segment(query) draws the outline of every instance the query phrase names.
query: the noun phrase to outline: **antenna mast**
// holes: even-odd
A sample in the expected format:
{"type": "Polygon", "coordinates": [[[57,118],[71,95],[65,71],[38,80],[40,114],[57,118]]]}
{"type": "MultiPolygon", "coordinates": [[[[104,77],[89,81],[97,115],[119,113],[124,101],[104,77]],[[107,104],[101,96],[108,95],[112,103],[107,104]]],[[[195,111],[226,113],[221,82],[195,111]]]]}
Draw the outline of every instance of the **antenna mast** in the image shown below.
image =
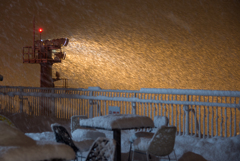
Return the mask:
{"type": "Polygon", "coordinates": [[[33,52],[33,57],[35,57],[35,16],[33,16],[33,50],[32,48],[33,52]]]}

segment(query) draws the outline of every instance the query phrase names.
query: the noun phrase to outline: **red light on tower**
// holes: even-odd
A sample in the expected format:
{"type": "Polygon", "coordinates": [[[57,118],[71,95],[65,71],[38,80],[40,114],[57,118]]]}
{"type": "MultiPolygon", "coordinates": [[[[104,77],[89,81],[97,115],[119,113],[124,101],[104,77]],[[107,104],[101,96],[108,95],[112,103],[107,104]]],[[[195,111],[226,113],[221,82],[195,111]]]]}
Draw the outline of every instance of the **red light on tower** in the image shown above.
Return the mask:
{"type": "Polygon", "coordinates": [[[40,38],[41,41],[41,34],[43,30],[42,28],[39,28],[40,38]]]}

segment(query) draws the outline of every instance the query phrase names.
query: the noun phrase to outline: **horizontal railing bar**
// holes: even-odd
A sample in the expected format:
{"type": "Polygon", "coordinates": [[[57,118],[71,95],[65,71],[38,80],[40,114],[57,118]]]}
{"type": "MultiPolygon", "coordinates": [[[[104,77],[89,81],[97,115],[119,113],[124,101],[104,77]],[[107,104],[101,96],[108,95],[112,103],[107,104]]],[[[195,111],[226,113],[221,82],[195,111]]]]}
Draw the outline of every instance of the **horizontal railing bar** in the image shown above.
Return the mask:
{"type": "Polygon", "coordinates": [[[226,137],[231,136],[236,136],[239,132],[239,120],[240,100],[240,92],[236,91],[222,91],[169,89],[153,89],[143,88],[139,91],[123,90],[103,90],[98,87],[90,87],[86,89],[78,88],[58,88],[22,87],[0,86],[0,92],[1,102],[0,110],[13,113],[20,112],[24,112],[30,115],[42,115],[40,114],[55,116],[58,118],[69,118],[73,115],[80,114],[95,117],[101,113],[101,115],[107,115],[110,106],[118,106],[122,114],[133,114],[144,115],[153,119],[157,115],[169,117],[169,125],[175,125],[178,129],[178,135],[191,133],[191,135],[195,134],[195,136],[201,137],[206,135],[206,138],[217,136],[222,136],[226,137]],[[230,109],[234,107],[234,111],[230,109]]]}
{"type": "Polygon", "coordinates": [[[162,94],[169,94],[186,95],[193,95],[210,96],[218,96],[235,97],[240,97],[240,91],[230,91],[212,90],[202,90],[184,89],[164,89],[146,88],[141,88],[139,92],[142,93],[162,94]]]}
{"type": "Polygon", "coordinates": [[[68,90],[69,92],[69,90],[78,91],[84,91],[82,89],[84,88],[54,88],[40,87],[32,87],[18,86],[0,86],[0,90],[5,88],[16,89],[30,89],[45,90],[64,90],[64,91],[68,90]]]}
{"type": "Polygon", "coordinates": [[[63,94],[45,93],[26,92],[8,92],[4,93],[0,92],[0,95],[4,95],[13,96],[17,95],[28,96],[43,97],[62,98],[82,99],[94,100],[111,101],[119,101],[132,102],[149,103],[153,103],[170,104],[189,105],[210,106],[208,107],[223,107],[236,108],[240,108],[240,105],[238,104],[220,103],[202,102],[188,101],[171,101],[159,100],[145,99],[141,99],[132,97],[128,98],[122,97],[116,97],[98,96],[89,96],[73,94],[63,94]]]}
{"type": "Polygon", "coordinates": [[[60,90],[67,91],[65,90],[72,91],[86,91],[105,92],[109,92],[128,93],[136,93],[155,94],[163,94],[182,95],[186,95],[213,96],[235,97],[240,97],[240,91],[229,91],[211,90],[202,90],[184,89],[167,89],[149,88],[142,88],[139,90],[120,90],[102,89],[99,87],[89,87],[88,89],[78,88],[49,88],[35,87],[31,87],[13,86],[0,86],[0,90],[5,88],[5,89],[9,88],[16,89],[27,89],[46,90],[60,90]]]}

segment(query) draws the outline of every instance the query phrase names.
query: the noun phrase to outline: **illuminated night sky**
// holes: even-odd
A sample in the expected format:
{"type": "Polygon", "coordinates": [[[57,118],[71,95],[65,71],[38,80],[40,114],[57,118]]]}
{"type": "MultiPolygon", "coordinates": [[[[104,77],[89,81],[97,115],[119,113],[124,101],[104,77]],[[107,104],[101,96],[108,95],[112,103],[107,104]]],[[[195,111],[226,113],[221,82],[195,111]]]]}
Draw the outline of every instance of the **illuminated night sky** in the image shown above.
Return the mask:
{"type": "MultiPolygon", "coordinates": [[[[130,89],[138,90],[142,88],[167,88],[190,89],[231,90],[240,90],[240,31],[240,1],[236,0],[187,0],[126,0],[122,1],[110,0],[51,0],[14,0],[8,1],[0,0],[0,34],[0,73],[4,78],[0,85],[19,86],[40,86],[40,65],[22,64],[22,47],[32,45],[32,21],[35,14],[36,29],[43,27],[42,39],[52,39],[66,37],[70,40],[69,45],[65,49],[67,56],[63,63],[53,65],[53,73],[60,72],[61,76],[69,79],[69,86],[77,88],[86,88],[90,86],[98,86],[104,89],[130,89]]],[[[35,39],[40,39],[38,34],[35,39]]]]}

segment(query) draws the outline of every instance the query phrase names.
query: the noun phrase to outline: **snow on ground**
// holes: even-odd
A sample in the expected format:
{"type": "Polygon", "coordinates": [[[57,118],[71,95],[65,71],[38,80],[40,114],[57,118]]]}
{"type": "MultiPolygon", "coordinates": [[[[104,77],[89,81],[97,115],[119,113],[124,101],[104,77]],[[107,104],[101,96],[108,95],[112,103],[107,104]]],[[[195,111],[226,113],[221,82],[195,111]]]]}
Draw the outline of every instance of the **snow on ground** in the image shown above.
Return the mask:
{"type": "Polygon", "coordinates": [[[226,138],[220,137],[216,137],[207,139],[203,139],[197,138],[193,136],[189,136],[185,135],[186,136],[177,136],[175,145],[176,153],[179,157],[185,153],[190,151],[191,152],[198,154],[202,156],[207,160],[216,161],[239,161],[240,159],[240,135],[239,135],[235,137],[226,138]]]}
{"type": "MultiPolygon", "coordinates": [[[[240,161],[240,135],[233,137],[227,138],[219,137],[215,137],[207,139],[200,139],[196,137],[183,135],[184,136],[176,136],[175,149],[179,161],[188,161],[192,160],[203,161],[207,160],[212,161],[240,161]]],[[[70,132],[70,125],[68,120],[64,121],[51,119],[47,118],[41,119],[37,117],[25,117],[25,115],[20,115],[14,114],[16,115],[12,115],[13,120],[12,120],[15,125],[28,136],[37,142],[37,144],[43,144],[49,143],[56,142],[54,136],[53,132],[51,130],[50,124],[54,123],[54,121],[58,121],[58,123],[63,124],[70,132]],[[33,132],[29,133],[28,130],[29,126],[33,132]],[[25,125],[27,127],[20,128],[25,125]],[[36,131],[40,130],[41,132],[36,131]]],[[[122,157],[122,161],[127,161],[129,149],[130,145],[128,140],[136,130],[123,130],[121,133],[122,157]]],[[[107,138],[113,138],[113,134],[112,131],[104,130],[97,130],[104,133],[107,138]]],[[[146,156],[135,153],[135,160],[144,161],[146,160],[146,156]]],[[[75,136],[74,140],[82,140],[75,136]]],[[[153,157],[152,161],[157,159],[153,157]]],[[[84,155],[88,155],[85,152],[84,155]]]]}
{"type": "MultiPolygon", "coordinates": [[[[196,155],[192,157],[197,157],[196,160],[200,157],[199,155],[206,159],[204,160],[215,161],[239,161],[240,159],[240,135],[234,137],[226,138],[221,137],[217,137],[206,139],[202,139],[192,136],[188,136],[185,135],[181,136],[177,136],[176,138],[175,147],[175,151],[178,158],[178,159],[182,157],[183,161],[188,159],[183,159],[183,154],[191,154],[195,153],[196,155]],[[188,153],[191,152],[193,153],[188,153]]],[[[126,130],[122,131],[122,138],[121,142],[122,148],[122,160],[124,161],[128,158],[128,154],[130,146],[128,140],[130,137],[135,131],[133,130],[126,130]]],[[[26,133],[26,135],[37,141],[47,141],[51,142],[55,140],[53,132],[45,132],[41,133],[26,133]]],[[[105,133],[107,138],[112,138],[113,136],[112,132],[107,130],[99,130],[104,133],[105,133]]],[[[146,158],[144,155],[136,153],[136,159],[144,161],[146,158]]],[[[158,160],[155,158],[151,159],[154,160],[158,160]]],[[[187,158],[188,156],[184,157],[187,158]]]]}

